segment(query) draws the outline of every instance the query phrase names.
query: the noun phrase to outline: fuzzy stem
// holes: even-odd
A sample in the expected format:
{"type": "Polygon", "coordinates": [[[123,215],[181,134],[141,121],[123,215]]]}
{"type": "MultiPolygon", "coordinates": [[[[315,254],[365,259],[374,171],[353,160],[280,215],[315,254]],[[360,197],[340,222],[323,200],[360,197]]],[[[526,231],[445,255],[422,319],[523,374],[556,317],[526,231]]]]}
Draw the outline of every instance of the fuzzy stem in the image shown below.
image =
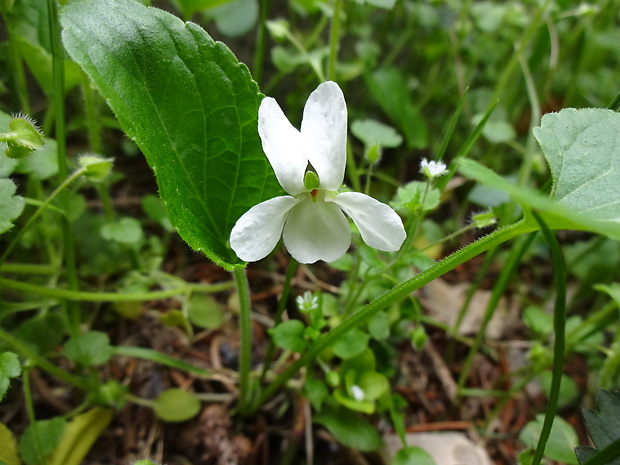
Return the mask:
{"type": "Polygon", "coordinates": [[[251,399],[249,373],[250,375],[252,348],[252,334],[251,305],[249,287],[245,268],[237,268],[232,271],[237,291],[239,302],[239,319],[241,343],[239,358],[240,396],[239,399],[239,409],[241,413],[246,413],[250,405],[251,399]]]}
{"type": "Polygon", "coordinates": [[[319,339],[306,352],[275,379],[262,394],[256,406],[260,406],[269,399],[301,368],[306,365],[322,352],[325,348],[331,346],[346,333],[369,319],[382,309],[403,298],[420,287],[450,271],[459,265],[488,250],[519,235],[536,230],[534,225],[521,221],[514,224],[498,230],[457,251],[414,277],[400,284],[363,307],[357,312],[349,316],[339,325],[319,339]]]}

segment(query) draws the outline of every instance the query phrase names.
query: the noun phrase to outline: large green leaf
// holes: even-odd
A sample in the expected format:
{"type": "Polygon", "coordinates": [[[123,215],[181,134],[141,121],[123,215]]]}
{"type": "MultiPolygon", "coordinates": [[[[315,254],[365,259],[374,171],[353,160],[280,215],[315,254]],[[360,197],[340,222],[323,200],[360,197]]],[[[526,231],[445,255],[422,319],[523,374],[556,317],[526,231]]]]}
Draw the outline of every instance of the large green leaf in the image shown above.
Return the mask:
{"type": "Polygon", "coordinates": [[[262,152],[257,131],[257,112],[261,96],[245,65],[241,64],[226,46],[213,40],[203,29],[192,23],[185,23],[166,12],[144,6],[132,0],[79,0],[68,5],[61,11],[64,44],[69,53],[83,68],[112,108],[127,135],[138,144],[156,175],[161,197],[171,222],[186,242],[226,269],[243,264],[228,246],[229,234],[237,219],[253,205],[278,194],[279,188],[272,169],[262,152]]]}
{"type": "MultiPolygon", "coordinates": [[[[534,209],[540,212],[549,226],[558,229],[586,230],[605,235],[613,239],[620,240],[620,132],[620,114],[604,109],[566,109],[543,116],[540,127],[534,129],[534,134],[539,142],[550,167],[553,185],[550,198],[525,187],[515,185],[474,161],[465,159],[459,160],[458,170],[463,175],[477,180],[487,187],[507,192],[527,210],[534,209]]],[[[539,228],[530,216],[526,215],[525,231],[539,228]]]]}
{"type": "Polygon", "coordinates": [[[620,114],[604,109],[589,108],[577,110],[573,109],[565,109],[557,113],[546,114],[542,119],[540,127],[534,129],[534,134],[542,148],[550,167],[553,179],[552,195],[559,203],[572,210],[586,214],[596,222],[610,223],[620,230],[620,140],[620,114]]]}

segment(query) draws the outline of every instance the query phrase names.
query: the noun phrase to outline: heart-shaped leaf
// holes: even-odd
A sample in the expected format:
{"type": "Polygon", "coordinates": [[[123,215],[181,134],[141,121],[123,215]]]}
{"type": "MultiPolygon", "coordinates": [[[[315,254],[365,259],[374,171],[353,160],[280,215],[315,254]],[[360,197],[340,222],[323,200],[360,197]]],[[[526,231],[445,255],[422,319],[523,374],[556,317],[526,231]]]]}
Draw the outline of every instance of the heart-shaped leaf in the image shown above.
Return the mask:
{"type": "Polygon", "coordinates": [[[557,229],[587,230],[608,236],[613,239],[620,240],[620,135],[620,114],[604,109],[565,109],[557,113],[546,114],[542,119],[541,126],[534,129],[534,134],[539,142],[550,167],[553,181],[552,196],[548,197],[529,188],[513,184],[477,162],[467,159],[459,160],[458,171],[465,176],[477,180],[487,187],[504,191],[523,206],[526,211],[526,221],[522,224],[523,232],[539,229],[536,223],[526,210],[534,209],[542,214],[548,226],[557,229]]]}
{"type": "Polygon", "coordinates": [[[611,227],[616,230],[615,239],[620,237],[620,114],[610,110],[593,108],[576,110],[569,108],[556,113],[547,114],[543,116],[540,127],[534,129],[534,134],[540,145],[549,164],[553,180],[552,197],[569,210],[585,215],[595,223],[611,227]]]}
{"type": "Polygon", "coordinates": [[[156,175],[161,197],[171,222],[186,242],[228,270],[242,264],[228,245],[229,235],[237,219],[252,206],[278,194],[280,190],[270,165],[262,152],[257,130],[257,114],[261,96],[247,69],[224,44],[215,41],[198,25],[183,22],[169,13],[145,6],[133,0],[77,0],[62,8],[63,42],[71,57],[80,64],[112,108],[126,134],[136,141],[156,175]]]}

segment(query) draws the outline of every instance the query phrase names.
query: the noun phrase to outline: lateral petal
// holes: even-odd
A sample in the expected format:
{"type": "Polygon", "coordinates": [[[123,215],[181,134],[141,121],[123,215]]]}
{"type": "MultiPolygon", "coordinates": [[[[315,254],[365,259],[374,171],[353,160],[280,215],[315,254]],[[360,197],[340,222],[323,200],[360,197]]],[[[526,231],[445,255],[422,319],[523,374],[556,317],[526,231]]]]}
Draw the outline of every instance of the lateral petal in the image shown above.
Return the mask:
{"type": "Polygon", "coordinates": [[[334,82],[329,81],[319,85],[315,91],[309,96],[304,109],[301,127],[301,133],[306,155],[312,165],[316,170],[320,180],[320,188],[335,191],[340,187],[343,181],[346,161],[347,111],[344,95],[338,85],[334,82]]]}
{"type": "Polygon", "coordinates": [[[254,206],[238,219],[231,232],[230,245],[240,259],[249,262],[257,261],[267,256],[276,246],[281,236],[284,224],[291,209],[300,201],[290,196],[281,196],[263,202],[254,206]]]}
{"type": "Polygon", "coordinates": [[[267,97],[262,100],[259,108],[258,123],[258,131],[261,138],[263,149],[272,167],[281,186],[291,195],[296,195],[307,190],[303,186],[304,175],[309,161],[304,153],[302,140],[300,132],[292,126],[275,99],[267,97]]]}
{"type": "Polygon", "coordinates": [[[329,262],[337,259],[344,255],[350,246],[351,234],[348,222],[339,206],[332,203],[327,203],[318,197],[316,201],[311,201],[309,193],[304,201],[292,208],[284,225],[283,238],[285,246],[291,255],[300,263],[313,263],[319,260],[329,262]]]}
{"type": "Polygon", "coordinates": [[[345,213],[350,216],[360,231],[363,240],[370,246],[379,250],[388,251],[398,251],[407,236],[401,219],[395,211],[389,206],[361,193],[351,192],[344,192],[327,201],[339,205],[345,213]]]}

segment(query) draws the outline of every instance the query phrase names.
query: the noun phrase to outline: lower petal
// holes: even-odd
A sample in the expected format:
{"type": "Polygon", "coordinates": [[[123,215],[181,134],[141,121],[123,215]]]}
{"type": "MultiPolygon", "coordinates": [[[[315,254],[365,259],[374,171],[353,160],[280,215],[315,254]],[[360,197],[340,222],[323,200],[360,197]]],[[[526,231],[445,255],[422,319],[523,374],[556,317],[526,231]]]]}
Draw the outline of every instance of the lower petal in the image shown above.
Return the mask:
{"type": "Polygon", "coordinates": [[[230,245],[240,259],[250,262],[260,260],[269,254],[276,246],[282,233],[283,227],[290,210],[300,201],[290,196],[283,196],[270,199],[254,206],[238,219],[231,232],[230,245]]]}
{"type": "Polygon", "coordinates": [[[406,237],[402,221],[396,212],[390,207],[364,194],[353,192],[340,193],[330,201],[339,205],[352,219],[358,228],[365,243],[374,248],[384,251],[398,251],[406,237]]]}
{"type": "Polygon", "coordinates": [[[300,203],[292,208],[284,225],[283,238],[286,247],[290,254],[300,263],[313,263],[319,260],[328,262],[333,261],[343,256],[350,246],[351,236],[349,224],[340,207],[332,203],[327,203],[321,199],[314,201],[308,196],[300,203]]]}

